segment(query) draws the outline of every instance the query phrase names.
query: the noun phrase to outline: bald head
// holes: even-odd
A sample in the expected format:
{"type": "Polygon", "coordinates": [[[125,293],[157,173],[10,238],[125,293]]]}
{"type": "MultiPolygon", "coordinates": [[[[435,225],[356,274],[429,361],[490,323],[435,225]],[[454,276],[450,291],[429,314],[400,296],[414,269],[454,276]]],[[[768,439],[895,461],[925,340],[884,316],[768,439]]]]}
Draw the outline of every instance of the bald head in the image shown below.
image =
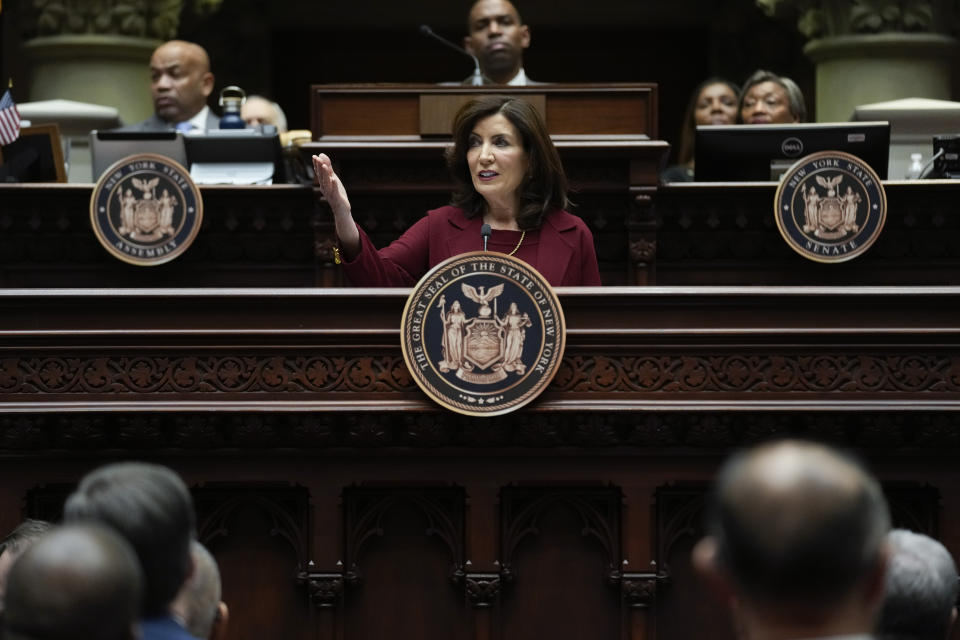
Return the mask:
{"type": "Polygon", "coordinates": [[[210,62],[206,51],[200,46],[194,43],[178,40],[173,40],[160,45],[153,53],[150,60],[151,90],[156,115],[166,122],[175,123],[187,121],[202,110],[213,88],[214,77],[210,70],[210,62]]]}
{"type": "Polygon", "coordinates": [[[847,593],[883,563],[883,551],[890,521],[888,509],[879,484],[856,463],[825,446],[797,441],[785,441],[761,446],[734,458],[724,467],[717,484],[715,508],[710,528],[716,542],[718,563],[726,570],[742,595],[760,601],[826,602],[847,593]]]}
{"type": "Polygon", "coordinates": [[[134,637],[142,582],[138,561],[130,546],[117,534],[100,525],[87,524],[67,526],[53,529],[26,551],[13,566],[9,576],[4,627],[7,637],[41,638],[51,640],[83,638],[87,640],[126,640],[134,637]]]}

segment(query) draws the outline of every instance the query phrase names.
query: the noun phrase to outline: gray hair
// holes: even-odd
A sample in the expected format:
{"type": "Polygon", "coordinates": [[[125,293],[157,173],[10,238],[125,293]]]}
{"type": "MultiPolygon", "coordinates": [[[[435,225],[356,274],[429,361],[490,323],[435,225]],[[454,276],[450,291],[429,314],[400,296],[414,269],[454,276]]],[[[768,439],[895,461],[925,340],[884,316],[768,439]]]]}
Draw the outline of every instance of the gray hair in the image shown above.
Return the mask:
{"type": "Polygon", "coordinates": [[[944,640],[949,632],[952,612],[958,593],[957,568],[951,555],[941,543],[925,535],[901,529],[890,531],[888,540],[891,550],[885,585],[885,594],[877,629],[878,635],[886,640],[944,640]]]}
{"type": "Polygon", "coordinates": [[[221,579],[216,561],[204,545],[194,540],[191,546],[191,553],[194,563],[194,572],[184,585],[180,595],[184,600],[184,608],[187,629],[196,638],[208,638],[215,623],[221,598],[221,579]]]}
{"type": "Polygon", "coordinates": [[[791,79],[785,76],[781,76],[770,71],[761,69],[754,72],[745,82],[741,91],[738,109],[738,120],[743,108],[744,98],[751,87],[766,82],[774,82],[783,88],[787,94],[789,111],[798,123],[806,121],[807,114],[804,97],[798,85],[791,79]]]}
{"type": "Polygon", "coordinates": [[[246,97],[246,101],[255,100],[262,100],[268,103],[274,110],[276,117],[276,123],[277,131],[281,133],[288,131],[287,119],[284,112],[278,103],[267,98],[261,95],[254,94],[246,97]]]}

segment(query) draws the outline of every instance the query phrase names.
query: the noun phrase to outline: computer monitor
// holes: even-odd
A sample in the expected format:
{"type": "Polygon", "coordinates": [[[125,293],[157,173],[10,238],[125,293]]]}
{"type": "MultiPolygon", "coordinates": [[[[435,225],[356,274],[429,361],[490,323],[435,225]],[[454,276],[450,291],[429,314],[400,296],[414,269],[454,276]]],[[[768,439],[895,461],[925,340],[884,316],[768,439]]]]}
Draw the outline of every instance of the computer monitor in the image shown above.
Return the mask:
{"type": "Polygon", "coordinates": [[[264,126],[263,128],[239,129],[212,129],[205,132],[185,133],[184,138],[191,176],[198,184],[268,184],[285,181],[283,157],[279,136],[274,126],[264,126]]]}
{"type": "Polygon", "coordinates": [[[872,167],[882,179],[886,179],[889,153],[890,127],[889,122],[860,122],[856,123],[825,123],[753,125],[729,125],[697,126],[695,141],[695,180],[705,182],[736,181],[776,181],[800,158],[819,151],[841,151],[855,155],[872,167]]]}
{"type": "Polygon", "coordinates": [[[153,153],[171,158],[187,168],[187,157],[182,135],[177,131],[159,132],[100,131],[95,130],[90,132],[92,178],[95,183],[111,165],[127,156],[144,153],[153,153]]]}

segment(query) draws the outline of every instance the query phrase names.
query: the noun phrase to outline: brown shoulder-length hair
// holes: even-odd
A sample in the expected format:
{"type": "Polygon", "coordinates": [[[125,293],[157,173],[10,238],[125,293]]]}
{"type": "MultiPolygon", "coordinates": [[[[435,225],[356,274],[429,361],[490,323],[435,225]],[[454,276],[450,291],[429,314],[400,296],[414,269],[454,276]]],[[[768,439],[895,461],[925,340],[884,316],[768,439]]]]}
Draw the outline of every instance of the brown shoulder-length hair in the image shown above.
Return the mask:
{"type": "Polygon", "coordinates": [[[512,97],[491,95],[478,98],[465,104],[455,116],[453,128],[454,145],[446,150],[446,160],[455,184],[451,204],[462,209],[470,217],[483,214],[486,209],[486,200],[475,190],[467,158],[470,134],[480,120],[499,113],[505,116],[517,130],[528,160],[527,173],[519,187],[520,209],[517,213],[517,223],[520,229],[531,229],[539,227],[545,214],[552,209],[568,209],[571,205],[567,196],[567,182],[559,155],[548,133],[543,119],[534,107],[524,100],[512,97]]]}

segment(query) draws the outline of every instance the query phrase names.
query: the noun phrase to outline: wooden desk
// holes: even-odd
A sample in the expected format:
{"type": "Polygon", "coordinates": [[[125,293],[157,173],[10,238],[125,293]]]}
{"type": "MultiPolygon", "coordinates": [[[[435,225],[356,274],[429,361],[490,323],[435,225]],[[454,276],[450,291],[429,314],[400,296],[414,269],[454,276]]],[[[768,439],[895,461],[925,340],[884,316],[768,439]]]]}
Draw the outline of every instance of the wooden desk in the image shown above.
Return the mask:
{"type": "MultiPolygon", "coordinates": [[[[615,141],[582,143],[572,140],[558,142],[575,191],[576,213],[586,220],[596,239],[604,284],[613,285],[644,283],[663,285],[960,285],[960,218],[951,214],[960,189],[957,181],[885,182],[889,208],[885,230],[878,243],[860,258],[837,265],[816,264],[793,253],[781,239],[771,216],[775,184],[694,184],[642,187],[667,149],[664,142],[615,141]]],[[[333,263],[331,217],[325,205],[318,206],[311,188],[288,185],[263,187],[202,187],[206,221],[193,247],[178,260],[155,268],[133,267],[113,258],[97,244],[89,225],[90,185],[0,185],[0,287],[274,286],[279,287],[344,286],[342,275],[333,263]]],[[[439,141],[410,141],[384,145],[361,141],[311,143],[303,152],[331,152],[349,187],[359,222],[381,246],[395,238],[426,211],[447,203],[449,189],[439,141]]]]}
{"type": "Polygon", "coordinates": [[[199,534],[219,561],[235,627],[251,635],[300,639],[423,638],[486,638],[538,629],[553,637],[726,638],[723,613],[708,598],[689,566],[689,548],[700,533],[704,493],[719,463],[732,450],[777,435],[819,438],[858,450],[884,482],[896,523],[938,535],[955,555],[960,549],[960,482],[955,465],[960,436],[960,288],[657,287],[559,290],[570,332],[562,369],[544,396],[528,408],[503,418],[470,418],[438,410],[412,385],[400,355],[397,327],[407,290],[296,289],[0,290],[0,529],[9,530],[23,514],[54,519],[71,484],[104,459],[150,459],[174,466],[195,489],[199,534]]]}
{"type": "Polygon", "coordinates": [[[486,87],[397,84],[312,85],[311,90],[311,127],[316,141],[331,136],[357,136],[378,137],[400,135],[450,136],[450,124],[456,109],[470,98],[491,93],[518,96],[531,101],[542,111],[551,135],[626,135],[654,139],[658,137],[657,105],[658,97],[657,85],[650,83],[624,83],[620,84],[549,84],[521,87],[500,86],[486,87]]]}

